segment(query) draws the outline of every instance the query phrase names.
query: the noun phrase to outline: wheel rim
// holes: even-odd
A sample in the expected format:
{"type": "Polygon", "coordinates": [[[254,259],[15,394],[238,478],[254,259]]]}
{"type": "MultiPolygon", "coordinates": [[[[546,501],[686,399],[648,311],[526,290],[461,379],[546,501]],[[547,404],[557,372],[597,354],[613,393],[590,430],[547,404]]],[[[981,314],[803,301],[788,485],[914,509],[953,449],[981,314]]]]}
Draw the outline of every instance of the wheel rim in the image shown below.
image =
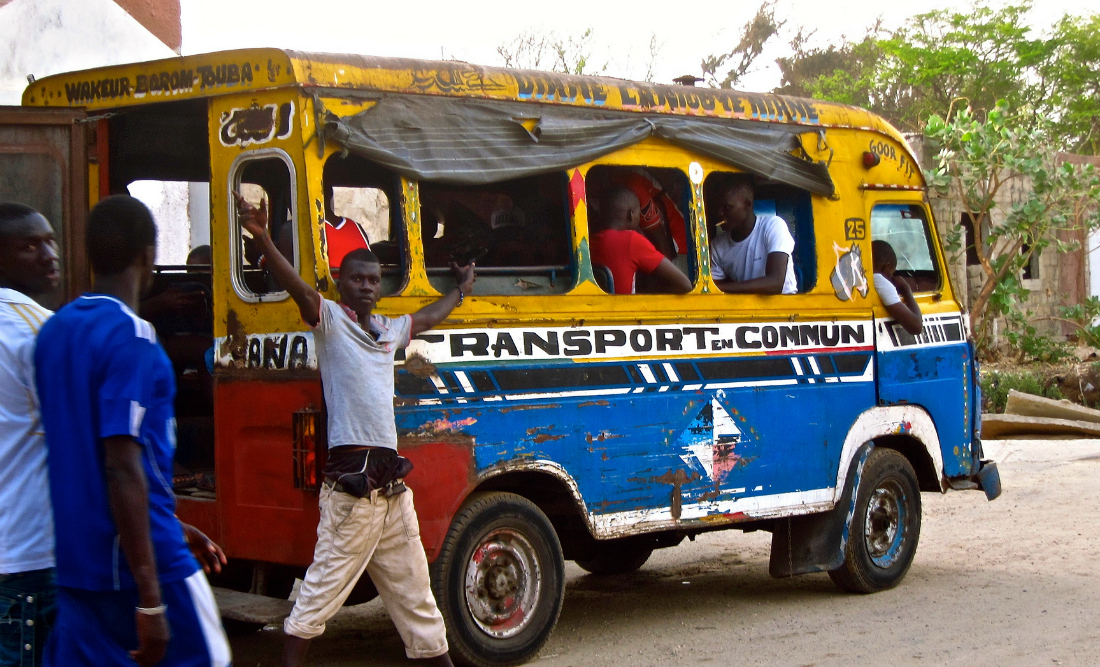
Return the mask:
{"type": "Polygon", "coordinates": [[[869,557],[876,566],[887,569],[897,561],[905,539],[906,513],[905,503],[906,494],[897,481],[889,479],[884,481],[871,493],[866,512],[864,537],[869,557]]]}
{"type": "Polygon", "coordinates": [[[529,625],[539,597],[540,583],[540,569],[536,550],[523,535],[511,529],[501,528],[486,534],[474,550],[467,565],[465,580],[466,603],[472,617],[482,631],[493,638],[502,639],[514,636],[529,625]]]}

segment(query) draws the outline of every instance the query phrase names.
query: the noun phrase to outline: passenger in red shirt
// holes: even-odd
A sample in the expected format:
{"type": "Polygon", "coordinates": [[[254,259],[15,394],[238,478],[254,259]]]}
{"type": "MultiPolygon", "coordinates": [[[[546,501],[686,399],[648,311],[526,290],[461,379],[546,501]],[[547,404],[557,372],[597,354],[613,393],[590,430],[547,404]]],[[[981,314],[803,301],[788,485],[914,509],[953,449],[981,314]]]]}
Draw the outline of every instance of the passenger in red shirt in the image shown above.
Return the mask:
{"type": "Polygon", "coordinates": [[[613,276],[615,294],[635,294],[635,280],[638,271],[652,275],[659,286],[654,292],[661,293],[681,294],[691,292],[692,286],[690,279],[646,238],[639,231],[640,227],[641,209],[638,197],[630,189],[622,188],[611,191],[601,205],[602,228],[591,236],[591,254],[593,264],[607,267],[613,276]]]}
{"type": "Polygon", "coordinates": [[[325,230],[329,261],[329,265],[334,274],[337,273],[344,257],[353,250],[360,248],[370,249],[368,240],[360,225],[353,220],[336,215],[334,211],[333,192],[331,187],[325,186],[325,211],[326,215],[325,230]]]}

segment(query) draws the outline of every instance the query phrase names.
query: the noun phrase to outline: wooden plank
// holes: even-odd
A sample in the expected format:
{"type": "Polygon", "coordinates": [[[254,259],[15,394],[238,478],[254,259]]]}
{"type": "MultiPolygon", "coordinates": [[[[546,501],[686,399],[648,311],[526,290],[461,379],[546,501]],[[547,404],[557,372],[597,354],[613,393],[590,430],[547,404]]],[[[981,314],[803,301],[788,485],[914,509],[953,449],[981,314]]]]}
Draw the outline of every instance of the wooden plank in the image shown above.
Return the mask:
{"type": "Polygon", "coordinates": [[[1011,390],[1008,397],[1005,414],[1089,422],[1100,424],[1100,410],[1095,410],[1063,400],[1056,400],[1011,390]]]}
{"type": "Polygon", "coordinates": [[[1085,438],[1100,438],[1100,424],[1090,422],[1030,416],[982,414],[982,439],[995,439],[1013,435],[1072,435],[1085,438]]]}
{"type": "Polygon", "coordinates": [[[223,618],[252,623],[270,624],[279,622],[289,615],[293,605],[289,600],[285,600],[231,590],[225,588],[213,587],[213,591],[220,613],[223,618]]]}

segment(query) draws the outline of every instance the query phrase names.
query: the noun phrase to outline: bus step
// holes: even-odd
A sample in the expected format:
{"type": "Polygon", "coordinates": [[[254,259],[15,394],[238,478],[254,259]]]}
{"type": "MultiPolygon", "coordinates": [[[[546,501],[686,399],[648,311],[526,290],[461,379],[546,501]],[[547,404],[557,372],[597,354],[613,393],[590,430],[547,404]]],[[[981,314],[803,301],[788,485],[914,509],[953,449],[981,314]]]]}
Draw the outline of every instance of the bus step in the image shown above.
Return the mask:
{"type": "Polygon", "coordinates": [[[293,602],[286,600],[232,590],[224,588],[214,587],[213,591],[221,616],[225,618],[249,623],[268,624],[277,623],[288,616],[293,606],[293,602]]]}

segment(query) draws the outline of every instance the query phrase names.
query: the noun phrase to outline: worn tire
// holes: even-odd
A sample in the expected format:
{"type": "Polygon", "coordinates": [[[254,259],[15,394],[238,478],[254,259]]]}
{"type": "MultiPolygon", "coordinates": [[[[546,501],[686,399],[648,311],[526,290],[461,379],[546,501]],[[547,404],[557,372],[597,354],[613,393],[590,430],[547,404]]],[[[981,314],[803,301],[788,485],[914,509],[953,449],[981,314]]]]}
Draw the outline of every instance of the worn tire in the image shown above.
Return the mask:
{"type": "Polygon", "coordinates": [[[478,667],[496,667],[520,664],[532,658],[548,639],[558,619],[564,595],[564,562],[559,541],[552,525],[543,512],[529,500],[512,493],[490,492],[472,495],[454,517],[438,557],[432,565],[433,591],[446,623],[451,657],[456,663],[478,667]]]}
{"type": "Polygon", "coordinates": [[[594,555],[590,558],[576,560],[577,565],[588,572],[595,575],[615,575],[631,573],[642,567],[647,561],[653,552],[653,548],[645,546],[634,541],[624,541],[617,540],[609,542],[598,542],[595,548],[594,555]]]}
{"type": "Polygon", "coordinates": [[[829,572],[834,583],[843,590],[860,593],[873,593],[895,587],[905,576],[916,553],[921,525],[921,499],[916,475],[909,461],[895,450],[876,448],[868,456],[856,494],[856,501],[842,566],[829,572]]]}

